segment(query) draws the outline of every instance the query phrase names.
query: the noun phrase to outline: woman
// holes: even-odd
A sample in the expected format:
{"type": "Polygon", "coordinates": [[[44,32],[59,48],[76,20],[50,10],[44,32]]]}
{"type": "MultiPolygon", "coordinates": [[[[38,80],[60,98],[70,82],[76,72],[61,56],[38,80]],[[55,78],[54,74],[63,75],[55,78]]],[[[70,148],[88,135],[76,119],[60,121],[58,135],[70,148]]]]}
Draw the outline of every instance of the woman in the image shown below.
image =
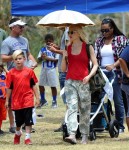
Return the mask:
{"type": "Polygon", "coordinates": [[[89,132],[90,112],[91,106],[91,93],[89,87],[89,82],[90,78],[94,75],[96,71],[98,66],[93,47],[91,45],[90,48],[91,60],[93,64],[93,68],[89,74],[88,67],[89,61],[88,56],[86,52],[86,40],[85,38],[86,36],[81,26],[77,26],[72,26],[69,28],[69,32],[68,32],[70,40],[70,44],[68,45],[67,49],[68,50],[63,52],[62,67],[62,71],[65,72],[67,71],[65,86],[65,91],[68,108],[68,120],[67,124],[69,136],[65,138],[66,142],[73,143],[71,144],[76,144],[76,140],[75,136],[77,129],[78,125],[77,118],[78,105],[79,106],[80,116],[80,121],[79,128],[82,135],[82,139],[81,144],[86,144],[87,143],[87,139],[89,132]]]}
{"type": "Polygon", "coordinates": [[[113,79],[114,79],[113,85],[113,89],[114,93],[113,96],[115,108],[115,114],[117,121],[118,119],[120,130],[119,128],[119,132],[124,132],[124,125],[123,127],[124,119],[124,107],[122,95],[121,87],[121,72],[118,57],[119,59],[119,56],[123,50],[129,43],[129,42],[126,37],[118,28],[113,20],[109,18],[107,18],[103,20],[101,24],[101,30],[102,36],[98,37],[95,43],[95,52],[97,56],[98,62],[100,66],[110,81],[113,79]]]}

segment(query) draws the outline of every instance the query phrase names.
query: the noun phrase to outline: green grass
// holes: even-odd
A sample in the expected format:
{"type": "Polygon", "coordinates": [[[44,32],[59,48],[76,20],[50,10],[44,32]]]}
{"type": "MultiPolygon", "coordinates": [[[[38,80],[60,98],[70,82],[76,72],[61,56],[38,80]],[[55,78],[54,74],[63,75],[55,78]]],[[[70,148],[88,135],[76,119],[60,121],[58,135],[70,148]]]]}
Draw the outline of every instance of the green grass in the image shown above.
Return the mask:
{"type": "MultiPolygon", "coordinates": [[[[33,144],[32,146],[28,146],[24,145],[24,141],[25,133],[24,131],[23,134],[21,138],[21,144],[19,145],[13,145],[13,139],[14,135],[9,133],[8,134],[9,122],[7,117],[7,120],[3,122],[3,130],[7,133],[3,136],[0,136],[0,150],[30,150],[28,149],[35,150],[80,150],[84,149],[91,150],[128,150],[129,148],[129,134],[126,127],[125,133],[121,134],[120,134],[118,138],[110,138],[109,133],[107,132],[101,133],[97,133],[97,139],[94,141],[89,141],[87,145],[82,145],[80,144],[80,140],[77,141],[77,145],[72,145],[68,143],[65,143],[62,139],[62,133],[53,133],[54,129],[58,128],[60,125],[63,119],[65,112],[65,107],[59,95],[59,86],[58,89],[58,108],[56,109],[52,109],[51,106],[51,91],[49,87],[47,87],[46,90],[46,94],[49,105],[40,109],[36,109],[37,114],[44,114],[44,118],[37,118],[37,123],[34,127],[36,130],[36,132],[31,134],[31,137],[33,144]]],[[[39,73],[40,65],[39,67],[34,70],[39,78],[39,73]]]]}

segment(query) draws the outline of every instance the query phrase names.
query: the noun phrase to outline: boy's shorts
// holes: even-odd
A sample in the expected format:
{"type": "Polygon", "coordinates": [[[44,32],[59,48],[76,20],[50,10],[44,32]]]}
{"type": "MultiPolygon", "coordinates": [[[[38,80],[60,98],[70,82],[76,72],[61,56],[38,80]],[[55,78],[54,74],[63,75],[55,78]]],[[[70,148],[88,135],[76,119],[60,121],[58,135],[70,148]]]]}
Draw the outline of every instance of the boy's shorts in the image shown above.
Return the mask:
{"type": "Polygon", "coordinates": [[[4,99],[0,99],[0,120],[6,120],[6,118],[7,110],[5,106],[5,99],[3,100],[4,99]]]}
{"type": "Polygon", "coordinates": [[[17,110],[14,110],[15,116],[15,120],[17,128],[18,127],[21,127],[25,122],[25,126],[30,126],[34,124],[33,117],[32,118],[33,113],[33,109],[35,108],[31,107],[30,108],[26,108],[17,110]]]}
{"type": "Polygon", "coordinates": [[[41,86],[45,86],[54,87],[58,86],[58,78],[56,72],[56,68],[42,68],[41,71],[40,75],[39,84],[41,86]]]}

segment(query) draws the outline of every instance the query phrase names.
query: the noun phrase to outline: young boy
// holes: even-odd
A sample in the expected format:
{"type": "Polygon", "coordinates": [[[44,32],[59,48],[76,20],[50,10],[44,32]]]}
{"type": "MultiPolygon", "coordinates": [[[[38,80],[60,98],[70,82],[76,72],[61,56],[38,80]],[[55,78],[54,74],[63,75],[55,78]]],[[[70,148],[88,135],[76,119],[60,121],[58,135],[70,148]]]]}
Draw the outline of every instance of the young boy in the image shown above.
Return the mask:
{"type": "Polygon", "coordinates": [[[6,115],[7,111],[5,106],[6,96],[6,77],[4,73],[4,72],[7,73],[7,70],[4,68],[2,63],[0,63],[0,135],[3,135],[4,133],[3,129],[2,131],[1,129],[2,125],[2,121],[5,120],[6,120],[6,115]]]}
{"type": "Polygon", "coordinates": [[[52,95],[52,108],[56,108],[57,106],[57,88],[56,88],[58,81],[56,71],[56,63],[57,65],[59,55],[55,53],[50,51],[49,48],[50,44],[53,43],[54,39],[52,34],[49,34],[45,35],[45,40],[46,46],[41,49],[38,55],[38,59],[41,60],[42,60],[42,66],[40,76],[39,85],[40,95],[41,99],[40,106],[44,106],[49,104],[48,103],[46,99],[45,98],[45,90],[44,86],[48,86],[51,87],[52,95]]]}
{"type": "Polygon", "coordinates": [[[34,94],[36,98],[35,105],[36,106],[38,106],[40,102],[39,100],[39,96],[36,84],[37,83],[37,79],[35,74],[33,70],[24,66],[25,58],[24,52],[21,50],[16,50],[13,54],[12,56],[15,64],[15,68],[12,68],[7,75],[6,86],[7,84],[6,108],[7,106],[8,108],[8,102],[11,95],[12,93],[12,100],[11,107],[15,114],[16,130],[16,132],[14,138],[14,144],[20,144],[20,138],[22,134],[21,129],[21,127],[25,122],[26,128],[25,144],[29,145],[33,144],[32,143],[30,139],[31,129],[33,124],[33,120],[32,115],[34,107],[34,94]]]}

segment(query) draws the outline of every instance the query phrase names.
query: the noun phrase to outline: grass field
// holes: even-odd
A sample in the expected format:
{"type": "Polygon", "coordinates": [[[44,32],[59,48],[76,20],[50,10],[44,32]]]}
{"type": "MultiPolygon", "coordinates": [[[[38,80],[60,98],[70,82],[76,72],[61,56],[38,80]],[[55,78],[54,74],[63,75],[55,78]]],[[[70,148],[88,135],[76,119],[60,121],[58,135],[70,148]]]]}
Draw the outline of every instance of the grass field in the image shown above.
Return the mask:
{"type": "MultiPolygon", "coordinates": [[[[128,150],[129,148],[129,134],[127,130],[127,127],[124,133],[120,134],[118,138],[110,138],[109,133],[107,132],[101,133],[97,133],[97,139],[94,141],[89,141],[87,145],[82,145],[80,144],[80,140],[78,140],[76,145],[72,145],[68,143],[65,143],[62,139],[62,133],[53,133],[54,129],[58,128],[63,119],[65,112],[65,107],[59,95],[59,87],[58,90],[58,108],[56,109],[52,109],[51,106],[51,93],[50,88],[46,88],[46,94],[49,105],[37,110],[36,111],[37,114],[43,114],[45,118],[37,118],[37,123],[34,127],[36,130],[36,132],[31,134],[31,138],[33,143],[33,145],[29,146],[24,145],[24,141],[25,133],[24,131],[23,134],[21,138],[21,144],[19,145],[13,145],[13,139],[14,135],[9,133],[8,132],[9,125],[8,118],[3,124],[3,129],[6,133],[5,135],[1,136],[0,137],[0,150],[30,150],[28,149],[35,150],[80,150],[84,149],[91,150],[128,150]]],[[[37,75],[38,77],[39,75],[39,66],[35,71],[37,75]]]]}

